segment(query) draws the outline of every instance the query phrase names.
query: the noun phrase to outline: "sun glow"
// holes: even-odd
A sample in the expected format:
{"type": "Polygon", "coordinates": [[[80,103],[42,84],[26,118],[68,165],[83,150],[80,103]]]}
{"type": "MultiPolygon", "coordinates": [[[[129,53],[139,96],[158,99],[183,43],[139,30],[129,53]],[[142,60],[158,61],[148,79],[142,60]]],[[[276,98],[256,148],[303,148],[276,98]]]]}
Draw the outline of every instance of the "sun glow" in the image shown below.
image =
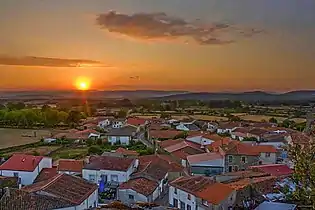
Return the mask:
{"type": "Polygon", "coordinates": [[[81,77],[79,78],[77,78],[75,84],[75,85],[78,90],[83,90],[81,91],[88,90],[90,89],[90,83],[91,83],[90,79],[81,77]]]}

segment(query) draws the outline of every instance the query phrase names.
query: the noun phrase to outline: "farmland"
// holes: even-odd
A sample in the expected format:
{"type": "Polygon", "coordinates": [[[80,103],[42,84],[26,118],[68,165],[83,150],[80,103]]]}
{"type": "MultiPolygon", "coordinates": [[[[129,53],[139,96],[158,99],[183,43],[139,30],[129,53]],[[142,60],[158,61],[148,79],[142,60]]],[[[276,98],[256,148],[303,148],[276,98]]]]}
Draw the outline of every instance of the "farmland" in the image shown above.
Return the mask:
{"type": "Polygon", "coordinates": [[[22,129],[14,129],[4,128],[0,128],[0,149],[3,148],[21,145],[32,143],[40,141],[43,137],[51,135],[49,130],[42,130],[22,129]],[[35,135],[36,132],[36,137],[35,135]]]}

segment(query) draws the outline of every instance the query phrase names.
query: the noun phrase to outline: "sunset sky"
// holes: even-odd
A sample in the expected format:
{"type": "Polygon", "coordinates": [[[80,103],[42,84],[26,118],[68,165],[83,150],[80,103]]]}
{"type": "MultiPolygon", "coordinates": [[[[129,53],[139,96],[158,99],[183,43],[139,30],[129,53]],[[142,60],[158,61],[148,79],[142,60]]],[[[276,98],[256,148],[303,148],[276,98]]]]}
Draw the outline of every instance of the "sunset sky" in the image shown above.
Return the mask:
{"type": "Polygon", "coordinates": [[[0,90],[29,89],[73,89],[77,78],[87,78],[91,83],[91,88],[100,90],[127,89],[185,90],[196,91],[250,91],[254,90],[277,91],[286,91],[298,89],[315,89],[315,0],[135,0],[0,0],[0,90]]]}

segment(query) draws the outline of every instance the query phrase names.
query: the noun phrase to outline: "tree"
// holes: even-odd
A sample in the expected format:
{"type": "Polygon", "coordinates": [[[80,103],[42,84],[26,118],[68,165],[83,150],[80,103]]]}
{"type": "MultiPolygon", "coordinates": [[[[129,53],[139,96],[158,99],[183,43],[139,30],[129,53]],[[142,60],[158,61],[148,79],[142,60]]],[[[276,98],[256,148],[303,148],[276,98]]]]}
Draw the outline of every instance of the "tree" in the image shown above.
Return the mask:
{"type": "Polygon", "coordinates": [[[241,118],[237,116],[232,115],[232,116],[229,117],[229,120],[232,122],[237,122],[241,121],[241,118]]]}
{"type": "Polygon", "coordinates": [[[288,200],[294,203],[300,204],[304,206],[309,205],[311,209],[315,209],[315,163],[314,165],[315,159],[315,143],[312,138],[308,143],[301,145],[299,144],[289,145],[287,151],[288,151],[288,155],[294,166],[292,181],[296,187],[295,191],[286,190],[285,194],[286,194],[288,200]]]}
{"type": "Polygon", "coordinates": [[[168,113],[164,112],[162,112],[160,116],[160,118],[165,119],[167,119],[171,117],[172,116],[168,113]]]}
{"type": "Polygon", "coordinates": [[[276,118],[273,117],[269,119],[270,124],[271,123],[273,123],[277,124],[278,122],[276,118]]]}
{"type": "Polygon", "coordinates": [[[73,110],[69,112],[69,115],[67,121],[70,123],[78,124],[80,120],[82,117],[81,113],[78,111],[73,110]]]}
{"type": "Polygon", "coordinates": [[[87,138],[86,143],[88,146],[92,146],[95,142],[95,140],[93,139],[88,139],[87,138]]]}
{"type": "Polygon", "coordinates": [[[95,145],[91,145],[93,146],[89,147],[88,152],[90,154],[96,154],[100,155],[102,152],[102,150],[99,146],[95,145]]]}
{"type": "Polygon", "coordinates": [[[123,110],[120,110],[117,114],[117,118],[126,118],[127,114],[127,112],[123,110]]]}

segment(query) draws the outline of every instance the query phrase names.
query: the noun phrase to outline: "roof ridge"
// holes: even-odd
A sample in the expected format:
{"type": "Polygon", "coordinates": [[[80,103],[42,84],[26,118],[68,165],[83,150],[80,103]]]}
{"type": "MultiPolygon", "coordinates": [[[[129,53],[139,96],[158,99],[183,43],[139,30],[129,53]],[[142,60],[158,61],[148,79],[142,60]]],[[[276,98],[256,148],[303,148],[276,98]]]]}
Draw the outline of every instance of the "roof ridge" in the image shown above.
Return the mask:
{"type": "Polygon", "coordinates": [[[56,176],[51,179],[53,180],[51,180],[47,183],[41,188],[43,190],[47,188],[48,187],[56,181],[62,176],[65,174],[56,174],[58,175],[54,175],[56,176]]]}

